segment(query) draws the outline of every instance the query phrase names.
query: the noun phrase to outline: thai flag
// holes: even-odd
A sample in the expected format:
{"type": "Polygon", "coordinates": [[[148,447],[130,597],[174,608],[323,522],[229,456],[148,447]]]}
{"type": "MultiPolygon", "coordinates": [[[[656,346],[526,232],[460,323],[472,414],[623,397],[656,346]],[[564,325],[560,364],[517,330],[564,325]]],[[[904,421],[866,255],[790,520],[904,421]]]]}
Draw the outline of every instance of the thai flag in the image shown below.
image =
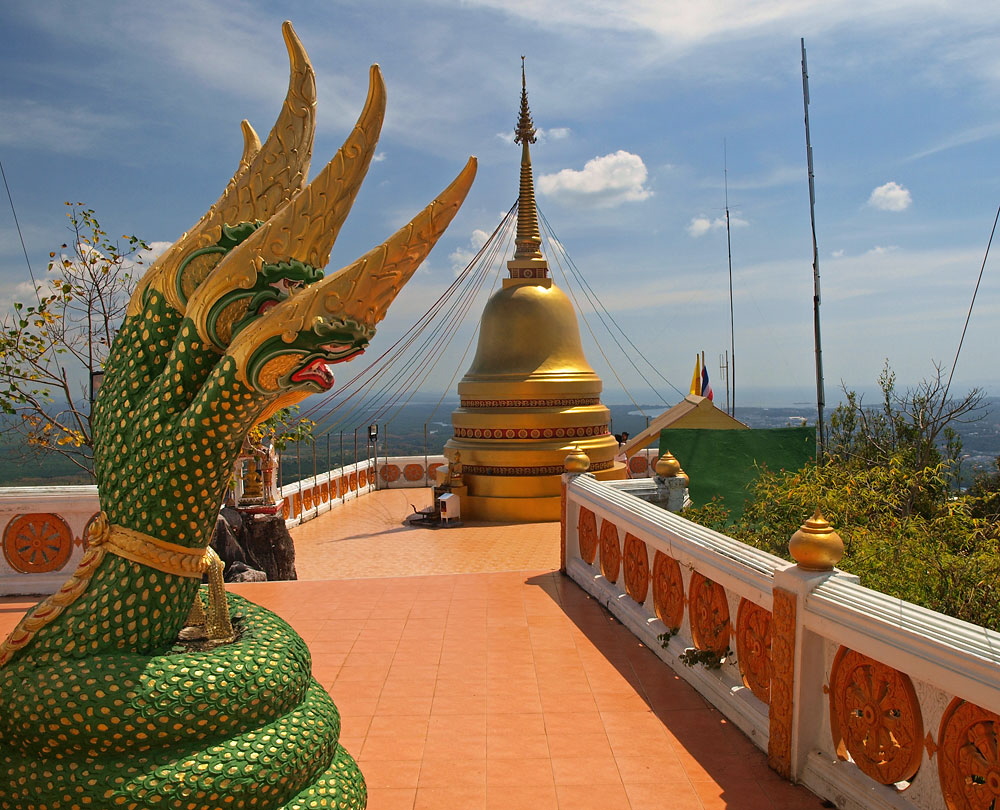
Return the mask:
{"type": "Polygon", "coordinates": [[[709,376],[706,365],[704,361],[704,353],[702,353],[701,364],[701,395],[707,398],[711,401],[714,401],[714,394],[709,380],[709,376]]]}

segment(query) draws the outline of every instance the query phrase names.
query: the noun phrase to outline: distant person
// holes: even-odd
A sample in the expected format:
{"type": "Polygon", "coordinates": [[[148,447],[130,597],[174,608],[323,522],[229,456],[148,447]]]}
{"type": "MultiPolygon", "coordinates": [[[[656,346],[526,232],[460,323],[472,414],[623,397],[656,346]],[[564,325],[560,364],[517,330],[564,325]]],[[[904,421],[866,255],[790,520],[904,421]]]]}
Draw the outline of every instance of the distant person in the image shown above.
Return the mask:
{"type": "Polygon", "coordinates": [[[623,432],[620,434],[615,434],[615,437],[618,442],[618,452],[615,458],[616,461],[627,465],[627,458],[625,454],[624,448],[628,441],[629,436],[629,432],[623,432]]]}

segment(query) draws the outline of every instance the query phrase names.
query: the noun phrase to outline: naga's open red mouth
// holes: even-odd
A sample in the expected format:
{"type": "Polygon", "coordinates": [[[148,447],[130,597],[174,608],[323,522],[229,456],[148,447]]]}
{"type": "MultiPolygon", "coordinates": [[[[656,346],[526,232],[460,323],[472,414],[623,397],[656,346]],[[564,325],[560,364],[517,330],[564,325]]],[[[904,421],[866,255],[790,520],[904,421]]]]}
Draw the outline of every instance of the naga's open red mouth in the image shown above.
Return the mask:
{"type": "Polygon", "coordinates": [[[293,372],[290,378],[293,382],[299,383],[308,382],[312,382],[316,384],[323,390],[329,390],[334,384],[334,375],[328,370],[326,361],[321,358],[317,358],[305,366],[293,372]]]}

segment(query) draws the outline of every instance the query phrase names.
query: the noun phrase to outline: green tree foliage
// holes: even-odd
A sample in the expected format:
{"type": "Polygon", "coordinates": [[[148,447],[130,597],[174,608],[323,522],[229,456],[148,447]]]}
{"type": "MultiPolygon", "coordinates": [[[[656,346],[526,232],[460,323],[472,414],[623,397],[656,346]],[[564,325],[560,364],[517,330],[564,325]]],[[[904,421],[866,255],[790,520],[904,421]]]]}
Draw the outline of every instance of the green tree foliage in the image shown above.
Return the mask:
{"type": "Polygon", "coordinates": [[[762,470],[740,520],[728,526],[726,509],[717,502],[686,511],[684,516],[788,560],[788,539],[818,507],[845,541],[845,555],[839,567],[859,576],[865,586],[964,620],[1000,630],[1000,591],[994,586],[1000,579],[1000,494],[1000,473],[978,479],[969,493],[957,493],[952,486],[961,448],[951,426],[958,420],[981,418],[983,394],[976,389],[957,401],[949,399],[940,374],[902,394],[896,392],[894,376],[887,366],[880,381],[883,396],[878,408],[867,408],[852,391],[831,418],[830,450],[823,462],[792,472],[762,470]]]}
{"type": "Polygon", "coordinates": [[[92,210],[79,203],[67,203],[71,240],[49,254],[48,279],[37,287],[34,305],[16,301],[0,321],[0,410],[9,417],[4,422],[4,431],[17,433],[29,450],[59,453],[83,471],[92,474],[92,433],[90,424],[91,382],[94,373],[101,371],[135,283],[134,275],[150,246],[136,236],[123,236],[120,241],[109,239],[92,210]]]}

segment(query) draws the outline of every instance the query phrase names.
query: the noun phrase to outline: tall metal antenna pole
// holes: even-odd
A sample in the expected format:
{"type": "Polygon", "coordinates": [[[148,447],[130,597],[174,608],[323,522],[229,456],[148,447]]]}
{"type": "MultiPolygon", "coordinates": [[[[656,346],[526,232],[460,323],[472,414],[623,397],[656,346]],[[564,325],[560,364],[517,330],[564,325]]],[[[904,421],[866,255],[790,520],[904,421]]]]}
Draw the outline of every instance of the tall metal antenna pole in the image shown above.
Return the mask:
{"type": "Polygon", "coordinates": [[[729,377],[732,388],[732,397],[730,402],[727,389],[727,409],[731,416],[735,414],[735,345],[734,322],[733,286],[730,215],[728,200],[728,174],[726,140],[724,138],[724,174],[725,204],[729,282],[730,322],[731,332],[731,355],[729,377]]]}
{"type": "Polygon", "coordinates": [[[810,208],[810,217],[812,234],[814,294],[813,298],[814,330],[818,417],[817,422],[817,460],[822,461],[824,456],[826,439],[824,418],[825,402],[825,392],[822,362],[820,315],[820,281],[818,251],[816,232],[814,169],[809,123],[809,99],[808,76],[804,38],[801,38],[801,51],[804,113],[810,208]]]}

